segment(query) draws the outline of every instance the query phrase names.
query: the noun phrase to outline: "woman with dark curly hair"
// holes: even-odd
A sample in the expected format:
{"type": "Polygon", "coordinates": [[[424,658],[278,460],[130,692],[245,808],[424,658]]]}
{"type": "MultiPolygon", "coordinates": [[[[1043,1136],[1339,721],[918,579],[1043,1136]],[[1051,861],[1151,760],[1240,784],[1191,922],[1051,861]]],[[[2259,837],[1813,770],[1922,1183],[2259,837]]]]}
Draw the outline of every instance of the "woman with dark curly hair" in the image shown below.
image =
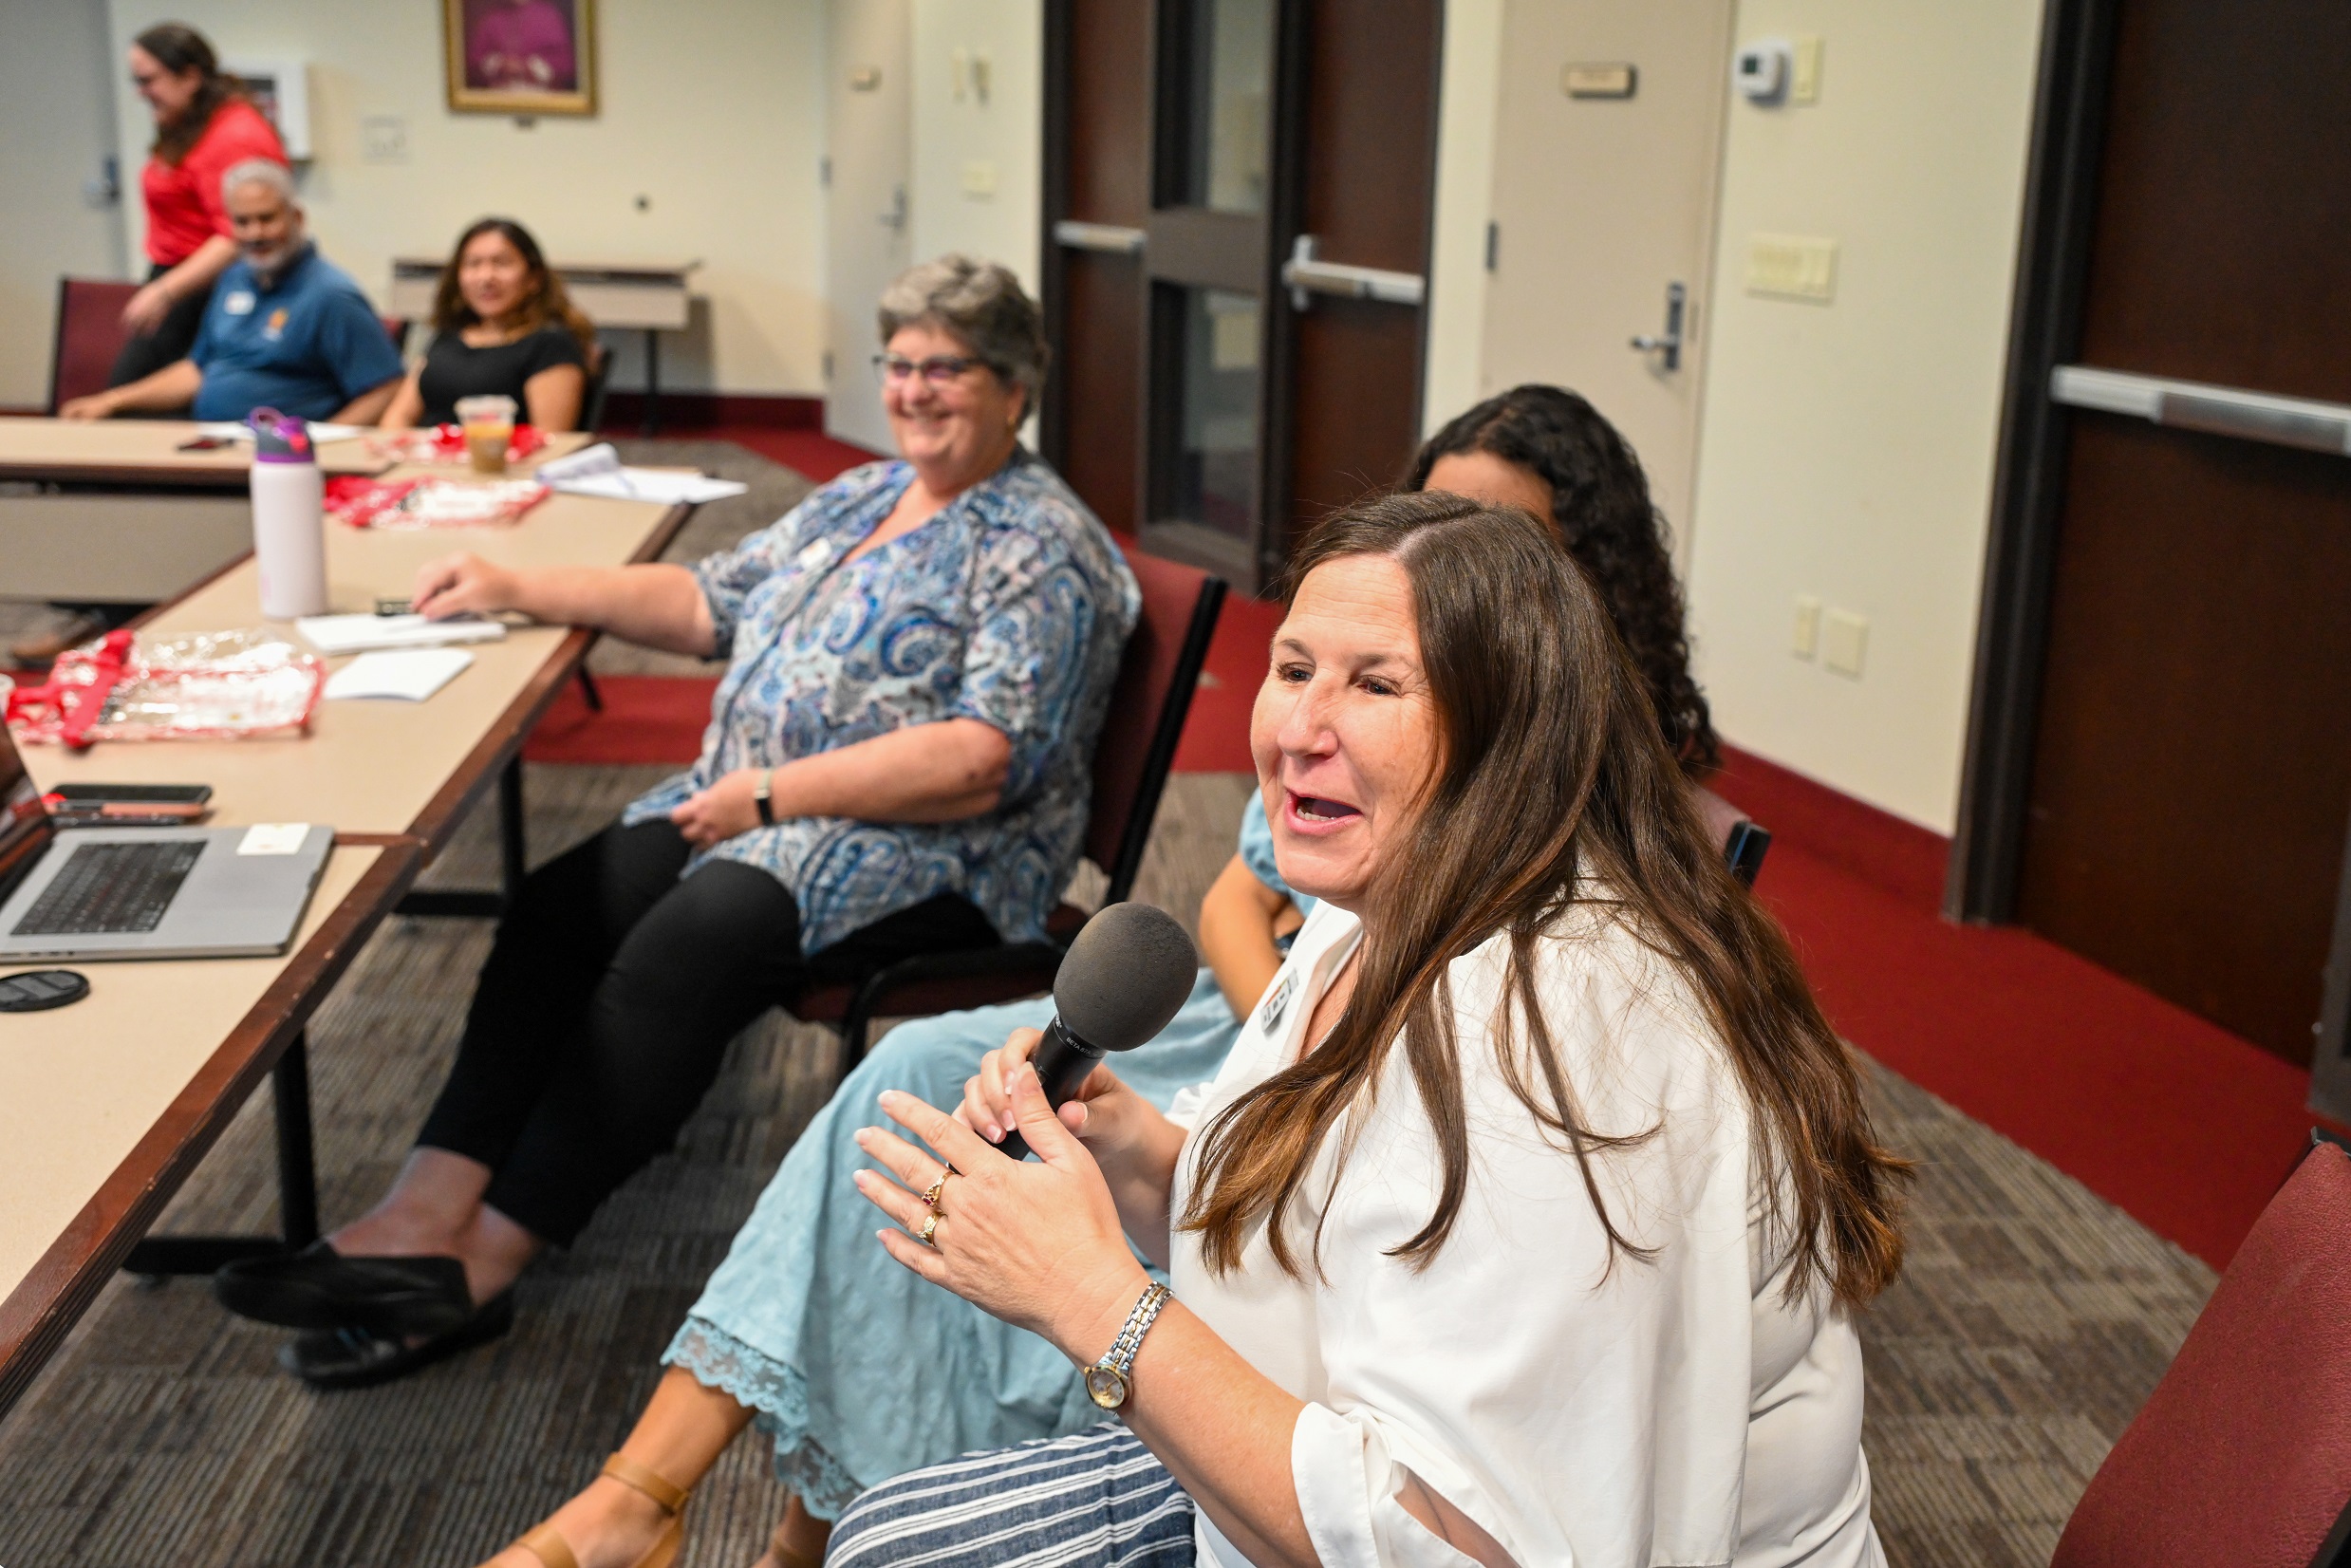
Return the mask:
{"type": "Polygon", "coordinates": [[[1489,399],[1450,420],[1420,449],[1401,489],[1444,491],[1522,506],[1554,522],[1571,555],[1591,578],[1645,681],[1669,747],[1687,774],[1702,774],[1719,763],[1719,745],[1706,700],[1690,674],[1683,596],[1673,569],[1667,525],[1653,505],[1639,459],[1622,435],[1581,396],[1558,387],[1530,383],[1489,399]]]}

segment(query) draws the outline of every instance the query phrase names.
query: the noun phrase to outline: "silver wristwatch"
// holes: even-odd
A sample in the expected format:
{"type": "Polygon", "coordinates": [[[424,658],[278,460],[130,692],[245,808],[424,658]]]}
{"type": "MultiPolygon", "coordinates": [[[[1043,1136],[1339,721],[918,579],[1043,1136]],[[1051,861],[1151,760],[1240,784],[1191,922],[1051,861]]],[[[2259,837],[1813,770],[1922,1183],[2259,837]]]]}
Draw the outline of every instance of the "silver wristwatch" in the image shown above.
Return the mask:
{"type": "Polygon", "coordinates": [[[1113,1411],[1123,1407],[1129,1397],[1132,1363],[1146,1333],[1173,1294],[1166,1284],[1150,1283],[1130,1313],[1110,1351],[1098,1362],[1083,1370],[1083,1381],[1090,1398],[1101,1409],[1113,1411]]]}

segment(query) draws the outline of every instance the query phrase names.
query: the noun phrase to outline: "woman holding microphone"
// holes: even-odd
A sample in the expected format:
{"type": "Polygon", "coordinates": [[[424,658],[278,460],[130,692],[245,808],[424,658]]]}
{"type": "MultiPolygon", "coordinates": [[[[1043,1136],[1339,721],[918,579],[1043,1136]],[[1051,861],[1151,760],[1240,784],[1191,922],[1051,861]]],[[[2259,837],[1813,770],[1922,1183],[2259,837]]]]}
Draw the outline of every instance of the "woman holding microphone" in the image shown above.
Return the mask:
{"type": "Polygon", "coordinates": [[[1598,597],[1550,531],[1527,515],[1432,493],[1368,502],[1320,524],[1297,554],[1251,739],[1282,879],[1321,901],[1214,1082],[1158,1112],[1102,1069],[1055,1118],[1025,1060],[1033,1036],[992,1055],[954,1117],[900,1093],[881,1106],[918,1143],[871,1128],[863,1144],[897,1179],[862,1171],[858,1185],[892,1223],[881,1241],[905,1266],[1056,1344],[1121,1424],[920,1470],[869,1491],[839,1521],[828,1562],[1390,1564],[1719,1563],[1859,1568],[1880,1563],[1859,1440],[1863,1378],[1852,1317],[1899,1269],[1898,1161],[1875,1147],[1854,1064],[1810,996],[1782,933],[1722,863],[1598,597]],[[990,1143],[1016,1124],[1042,1163],[1015,1164],[990,1143]],[[1149,1280],[1127,1239],[1170,1270],[1172,1294],[1149,1280]]]}

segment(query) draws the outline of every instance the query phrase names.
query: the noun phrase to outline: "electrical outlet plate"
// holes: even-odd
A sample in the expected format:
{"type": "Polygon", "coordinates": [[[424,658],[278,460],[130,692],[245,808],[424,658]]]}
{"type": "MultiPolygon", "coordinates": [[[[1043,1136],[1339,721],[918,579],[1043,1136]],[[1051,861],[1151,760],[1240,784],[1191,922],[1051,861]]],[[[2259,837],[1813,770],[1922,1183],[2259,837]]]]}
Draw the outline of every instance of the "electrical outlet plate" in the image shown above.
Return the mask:
{"type": "Polygon", "coordinates": [[[1822,618],[1822,663],[1830,671],[1857,680],[1862,677],[1869,623],[1865,618],[1846,610],[1829,609],[1822,618]]]}
{"type": "Polygon", "coordinates": [[[998,166],[991,161],[971,161],[963,164],[961,172],[961,187],[965,195],[975,197],[992,197],[998,187],[998,166]]]}
{"type": "Polygon", "coordinates": [[[1823,42],[1819,36],[1799,36],[1794,41],[1788,100],[1791,104],[1807,105],[1816,104],[1819,101],[1823,42]]]}
{"type": "Polygon", "coordinates": [[[1745,285],[1749,294],[1823,304],[1832,302],[1835,293],[1838,241],[1829,238],[1760,233],[1749,235],[1745,285]]]}
{"type": "Polygon", "coordinates": [[[407,161],[408,147],[405,119],[398,116],[368,116],[361,121],[363,161],[373,164],[400,164],[407,161]]]}

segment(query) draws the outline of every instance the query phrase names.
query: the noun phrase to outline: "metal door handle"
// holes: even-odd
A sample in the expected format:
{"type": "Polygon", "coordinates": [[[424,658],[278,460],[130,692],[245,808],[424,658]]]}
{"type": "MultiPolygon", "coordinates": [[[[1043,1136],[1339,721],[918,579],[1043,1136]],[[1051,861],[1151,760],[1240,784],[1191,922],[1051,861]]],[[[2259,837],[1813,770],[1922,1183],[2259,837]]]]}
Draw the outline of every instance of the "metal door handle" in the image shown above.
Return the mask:
{"type": "Polygon", "coordinates": [[[2080,365],[2060,365],[2051,372],[2051,400],[2062,405],[2140,417],[2161,425],[2333,454],[2351,455],[2351,405],[2287,397],[2080,365]]]}
{"type": "Polygon", "coordinates": [[[1631,346],[1641,352],[1660,352],[1663,370],[1678,371],[1684,342],[1684,326],[1687,298],[1686,286],[1679,282],[1671,282],[1667,286],[1665,328],[1662,336],[1641,334],[1631,339],[1631,346]]]}
{"type": "Polygon", "coordinates": [[[1426,292],[1425,278],[1416,274],[1315,260],[1316,240],[1311,233],[1296,236],[1292,256],[1281,268],[1280,281],[1291,289],[1293,309],[1302,312],[1309,308],[1313,292],[1418,307],[1424,303],[1426,292]]]}
{"type": "Polygon", "coordinates": [[[1066,248],[1113,254],[1138,254],[1145,249],[1148,235],[1144,229],[1075,220],[1057,220],[1052,233],[1055,243],[1066,248]]]}
{"type": "Polygon", "coordinates": [[[904,231],[907,218],[907,197],[905,186],[900,185],[893,188],[893,206],[888,212],[878,215],[877,219],[880,223],[900,232],[904,231]]]}

